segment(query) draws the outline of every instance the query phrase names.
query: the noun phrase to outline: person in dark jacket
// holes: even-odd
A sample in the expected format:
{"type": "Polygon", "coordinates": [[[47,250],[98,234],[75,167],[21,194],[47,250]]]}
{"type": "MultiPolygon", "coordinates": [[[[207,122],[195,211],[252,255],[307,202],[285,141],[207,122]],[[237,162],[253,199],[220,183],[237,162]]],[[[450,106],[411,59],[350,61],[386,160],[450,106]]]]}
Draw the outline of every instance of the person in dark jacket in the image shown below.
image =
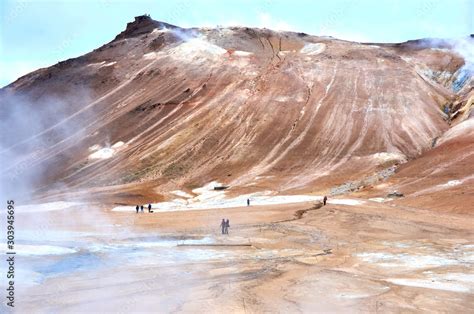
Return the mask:
{"type": "Polygon", "coordinates": [[[222,234],[225,234],[226,227],[226,223],[225,219],[222,219],[221,223],[220,225],[222,234]]]}
{"type": "Polygon", "coordinates": [[[228,229],[230,227],[230,223],[228,218],[225,223],[225,234],[229,234],[228,229]]]}
{"type": "Polygon", "coordinates": [[[247,202],[247,206],[250,206],[250,199],[248,197],[247,202]]]}
{"type": "Polygon", "coordinates": [[[324,196],[323,201],[323,205],[325,206],[327,202],[327,198],[328,200],[327,196],[324,196]]]}
{"type": "Polygon", "coordinates": [[[142,214],[144,210],[144,206],[142,204],[140,207],[142,214]]]}
{"type": "Polygon", "coordinates": [[[136,205],[136,213],[140,212],[139,211],[139,205],[136,205]]]}
{"type": "Polygon", "coordinates": [[[152,205],[150,204],[148,204],[148,212],[151,213],[152,212],[151,209],[152,209],[152,205]]]}

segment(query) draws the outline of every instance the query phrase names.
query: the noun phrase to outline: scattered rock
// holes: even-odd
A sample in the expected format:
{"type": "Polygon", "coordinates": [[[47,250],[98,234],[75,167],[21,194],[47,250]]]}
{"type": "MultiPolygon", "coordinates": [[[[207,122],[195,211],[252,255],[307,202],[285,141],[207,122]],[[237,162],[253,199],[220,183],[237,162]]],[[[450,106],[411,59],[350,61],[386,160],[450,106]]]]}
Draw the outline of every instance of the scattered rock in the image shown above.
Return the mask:
{"type": "Polygon", "coordinates": [[[331,188],[330,195],[335,196],[333,195],[338,195],[357,191],[362,189],[368,186],[371,186],[378,182],[384,181],[394,174],[397,167],[397,165],[393,165],[380,171],[375,174],[360,180],[346,182],[341,185],[331,188]]]}
{"type": "Polygon", "coordinates": [[[394,191],[389,193],[388,192],[387,197],[404,197],[404,194],[397,191],[394,191]]]}
{"type": "Polygon", "coordinates": [[[214,190],[224,190],[229,188],[229,186],[216,186],[215,185],[214,190]]]}

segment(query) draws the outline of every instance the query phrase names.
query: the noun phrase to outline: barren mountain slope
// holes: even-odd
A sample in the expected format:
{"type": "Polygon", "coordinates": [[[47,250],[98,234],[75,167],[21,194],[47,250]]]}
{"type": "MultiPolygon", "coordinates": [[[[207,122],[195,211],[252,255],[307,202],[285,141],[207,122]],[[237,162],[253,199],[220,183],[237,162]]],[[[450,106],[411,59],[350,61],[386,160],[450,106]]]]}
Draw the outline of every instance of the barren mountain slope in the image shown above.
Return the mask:
{"type": "Polygon", "coordinates": [[[425,41],[396,44],[363,44],[297,33],[246,28],[184,29],[140,16],[111,42],[87,54],[26,75],[2,90],[0,113],[16,123],[2,124],[2,159],[13,156],[3,173],[16,180],[18,172],[30,179],[32,185],[50,189],[52,181],[77,189],[133,183],[123,190],[140,183],[160,194],[178,187],[189,188],[216,180],[240,190],[269,190],[293,192],[324,192],[335,186],[372,175],[378,171],[414,158],[431,148],[434,140],[450,128],[441,109],[456,100],[454,85],[464,60],[448,48],[433,48],[425,41]]]}

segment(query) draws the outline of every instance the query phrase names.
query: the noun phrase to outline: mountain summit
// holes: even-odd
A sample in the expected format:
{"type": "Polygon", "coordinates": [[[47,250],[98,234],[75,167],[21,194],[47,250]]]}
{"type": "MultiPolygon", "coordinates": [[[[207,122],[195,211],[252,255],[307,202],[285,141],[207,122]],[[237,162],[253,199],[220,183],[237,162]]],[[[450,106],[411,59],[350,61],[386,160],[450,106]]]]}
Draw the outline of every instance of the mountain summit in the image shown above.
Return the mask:
{"type": "Polygon", "coordinates": [[[172,29],[177,28],[176,26],[166,23],[153,20],[149,15],[136,16],[133,22],[128,23],[126,28],[123,32],[116,36],[115,40],[118,40],[131,37],[134,37],[152,32],[155,28],[159,30],[165,28],[172,29]]]}

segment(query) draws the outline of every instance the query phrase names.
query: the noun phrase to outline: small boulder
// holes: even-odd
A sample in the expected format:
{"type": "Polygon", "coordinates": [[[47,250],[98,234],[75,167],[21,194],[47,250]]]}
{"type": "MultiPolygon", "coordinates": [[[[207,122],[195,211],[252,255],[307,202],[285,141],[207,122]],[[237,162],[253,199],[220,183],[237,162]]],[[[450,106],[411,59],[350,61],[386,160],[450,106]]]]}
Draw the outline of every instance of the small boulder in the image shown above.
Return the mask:
{"type": "Polygon", "coordinates": [[[224,190],[228,188],[228,186],[216,186],[215,185],[214,190],[224,190]]]}
{"type": "Polygon", "coordinates": [[[387,197],[398,197],[396,198],[404,197],[404,194],[397,191],[394,191],[389,193],[388,192],[387,197]]]}

